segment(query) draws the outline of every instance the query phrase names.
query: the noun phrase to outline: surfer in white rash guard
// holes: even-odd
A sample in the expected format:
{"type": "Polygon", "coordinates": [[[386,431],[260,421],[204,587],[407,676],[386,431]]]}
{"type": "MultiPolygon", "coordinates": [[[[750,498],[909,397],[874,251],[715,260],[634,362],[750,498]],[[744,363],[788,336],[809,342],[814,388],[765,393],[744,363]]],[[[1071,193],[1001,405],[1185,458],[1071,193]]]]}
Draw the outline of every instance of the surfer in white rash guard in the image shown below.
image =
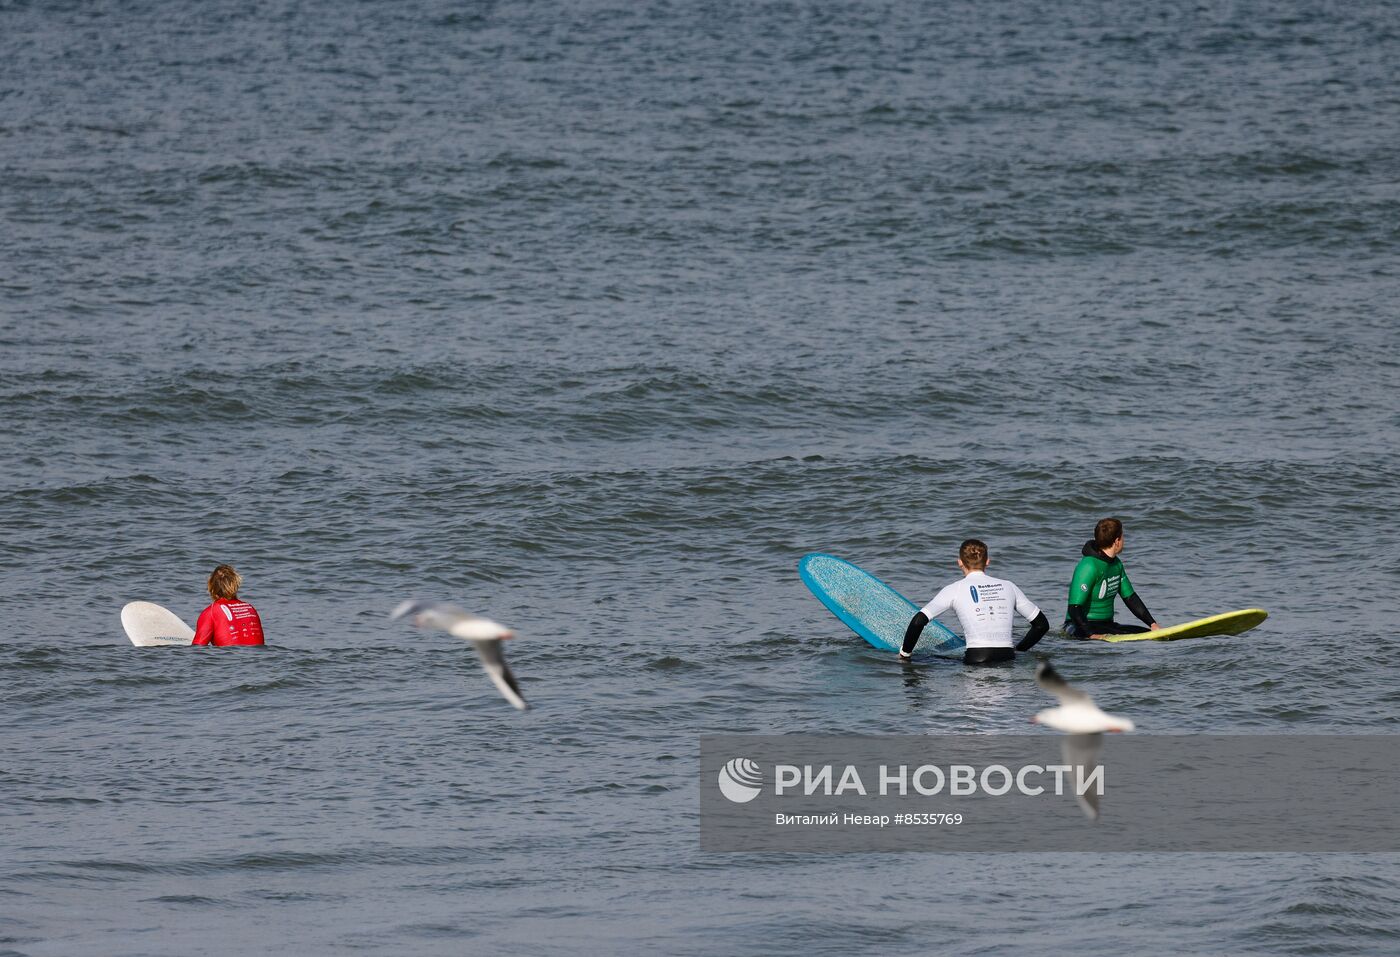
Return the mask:
{"type": "Polygon", "coordinates": [[[1024,651],[1034,646],[1049,629],[1048,620],[1042,611],[1028,599],[1013,582],[987,576],[988,552],[986,543],[970,538],[961,544],[958,565],[965,577],[945,587],[909,622],[899,656],[901,661],[908,661],[923,630],[931,619],[951,608],[955,611],[963,629],[966,645],[963,662],[974,665],[991,664],[1013,660],[1017,650],[1024,651]],[[1013,610],[1031,623],[1021,642],[1012,645],[1013,610]]]}

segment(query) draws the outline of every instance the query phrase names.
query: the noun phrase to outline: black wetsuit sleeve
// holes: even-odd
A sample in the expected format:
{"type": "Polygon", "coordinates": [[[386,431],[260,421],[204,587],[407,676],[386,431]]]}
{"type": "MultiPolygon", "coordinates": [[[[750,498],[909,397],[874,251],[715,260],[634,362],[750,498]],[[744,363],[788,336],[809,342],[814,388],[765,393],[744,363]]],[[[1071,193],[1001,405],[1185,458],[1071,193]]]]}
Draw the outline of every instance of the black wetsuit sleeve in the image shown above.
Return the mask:
{"type": "Polygon", "coordinates": [[[1155,620],[1151,615],[1144,603],[1135,592],[1133,595],[1124,599],[1125,604],[1139,620],[1150,626],[1155,620]]]}
{"type": "Polygon", "coordinates": [[[906,655],[911,653],[923,630],[930,620],[921,610],[911,620],[908,626],[903,640],[902,651],[906,655]]]}
{"type": "Polygon", "coordinates": [[[1090,629],[1087,617],[1087,603],[1083,604],[1069,604],[1068,612],[1071,623],[1071,630],[1073,635],[1078,638],[1088,638],[1093,633],[1090,629]]]}
{"type": "Polygon", "coordinates": [[[1016,651],[1026,651],[1033,647],[1049,630],[1049,621],[1042,610],[1032,621],[1025,636],[1016,646],[1016,651]]]}

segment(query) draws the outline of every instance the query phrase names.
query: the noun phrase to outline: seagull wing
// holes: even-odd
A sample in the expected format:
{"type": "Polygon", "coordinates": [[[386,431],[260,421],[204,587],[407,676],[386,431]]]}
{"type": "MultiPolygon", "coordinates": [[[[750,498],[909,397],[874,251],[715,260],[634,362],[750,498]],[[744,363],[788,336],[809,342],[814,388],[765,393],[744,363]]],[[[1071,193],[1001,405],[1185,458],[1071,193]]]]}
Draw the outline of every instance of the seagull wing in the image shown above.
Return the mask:
{"type": "Polygon", "coordinates": [[[1056,697],[1062,704],[1081,703],[1092,703],[1092,699],[1087,693],[1073,687],[1052,667],[1047,657],[1038,663],[1035,675],[1036,683],[1044,690],[1056,697]]]}
{"type": "Polygon", "coordinates": [[[390,614],[390,620],[396,620],[417,612],[428,606],[430,603],[424,601],[414,600],[407,600],[400,603],[390,614]]]}
{"type": "Polygon", "coordinates": [[[412,616],[414,625],[424,628],[432,628],[449,632],[459,637],[470,638],[500,637],[499,632],[507,631],[503,626],[471,614],[452,604],[420,600],[402,602],[390,615],[392,620],[412,616]]]}
{"type": "Polygon", "coordinates": [[[396,620],[410,615],[418,617],[420,624],[445,629],[456,619],[469,615],[464,610],[451,604],[422,600],[407,600],[398,605],[390,615],[391,619],[396,620]]]}
{"type": "Polygon", "coordinates": [[[456,637],[474,641],[501,639],[513,637],[513,632],[496,621],[476,615],[461,613],[444,626],[449,633],[456,637]]]}
{"type": "MultiPolygon", "coordinates": [[[[1082,772],[1074,772],[1076,780],[1081,774],[1087,777],[1091,769],[1097,766],[1102,744],[1102,733],[1068,734],[1062,740],[1061,749],[1064,762],[1074,768],[1084,768],[1082,772]]],[[[1084,794],[1077,794],[1076,781],[1072,780],[1070,786],[1076,790],[1076,798],[1087,817],[1095,821],[1099,815],[1100,796],[1095,788],[1088,788],[1084,794]]]]}
{"type": "Polygon", "coordinates": [[[527,710],[530,706],[525,700],[516,681],[505,660],[499,640],[488,640],[473,639],[472,643],[477,652],[483,668],[500,693],[518,710],[527,710]]]}

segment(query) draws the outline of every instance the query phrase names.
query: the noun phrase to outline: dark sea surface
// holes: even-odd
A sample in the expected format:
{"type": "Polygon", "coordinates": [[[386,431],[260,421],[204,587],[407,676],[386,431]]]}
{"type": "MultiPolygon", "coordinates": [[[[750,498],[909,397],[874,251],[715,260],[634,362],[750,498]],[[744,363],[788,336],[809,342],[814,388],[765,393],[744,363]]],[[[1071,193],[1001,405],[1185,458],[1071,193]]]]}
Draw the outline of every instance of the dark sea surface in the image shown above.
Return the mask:
{"type": "Polygon", "coordinates": [[[1400,6],[1376,3],[823,3],[55,2],[0,2],[0,955],[427,954],[1393,954],[1400,950],[1400,861],[1393,855],[743,855],[699,851],[697,741],[703,733],[1021,732],[1048,699],[1032,685],[1033,659],[979,672],[931,658],[910,674],[848,632],[803,589],[794,566],[810,550],[848,557],[922,603],[951,578],[960,540],[985,538],[993,565],[1060,621],[1070,572],[1098,517],[1122,517],[1133,584],[1164,623],[1259,605],[1271,618],[1242,638],[1108,646],[1045,639],[1059,669],[1143,733],[1394,733],[1400,730],[1400,454],[1400,6]],[[133,649],[117,618],[127,600],[156,600],[193,622],[215,563],[236,564],[270,634],[264,650],[133,649]],[[535,710],[517,714],[493,690],[462,642],[386,619],[409,596],[447,599],[516,626],[507,654],[535,710]]]}

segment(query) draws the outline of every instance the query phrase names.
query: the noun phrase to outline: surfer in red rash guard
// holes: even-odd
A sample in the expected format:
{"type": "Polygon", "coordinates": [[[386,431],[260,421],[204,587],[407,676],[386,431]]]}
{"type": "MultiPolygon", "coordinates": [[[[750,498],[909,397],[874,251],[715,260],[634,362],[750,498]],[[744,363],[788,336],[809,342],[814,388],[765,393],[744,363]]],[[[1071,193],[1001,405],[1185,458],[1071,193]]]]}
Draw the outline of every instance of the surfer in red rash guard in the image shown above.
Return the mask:
{"type": "Polygon", "coordinates": [[[260,617],[252,605],[239,599],[237,594],[242,582],[241,577],[232,566],[221,564],[210,574],[207,587],[213,603],[204,609],[199,615],[192,644],[222,646],[245,645],[261,645],[265,643],[260,617]]]}

